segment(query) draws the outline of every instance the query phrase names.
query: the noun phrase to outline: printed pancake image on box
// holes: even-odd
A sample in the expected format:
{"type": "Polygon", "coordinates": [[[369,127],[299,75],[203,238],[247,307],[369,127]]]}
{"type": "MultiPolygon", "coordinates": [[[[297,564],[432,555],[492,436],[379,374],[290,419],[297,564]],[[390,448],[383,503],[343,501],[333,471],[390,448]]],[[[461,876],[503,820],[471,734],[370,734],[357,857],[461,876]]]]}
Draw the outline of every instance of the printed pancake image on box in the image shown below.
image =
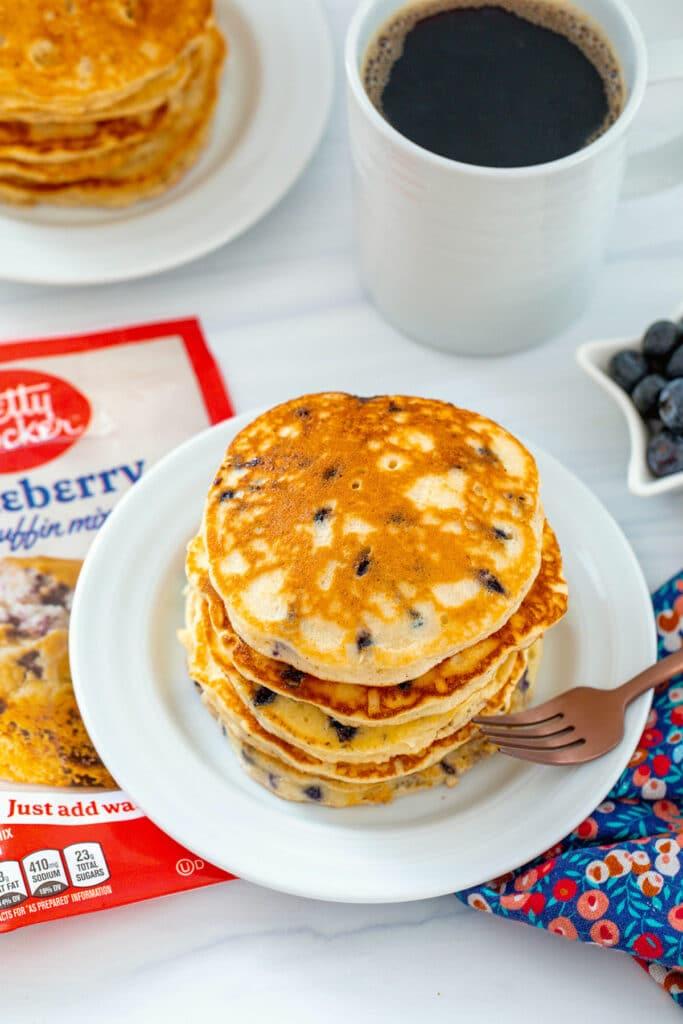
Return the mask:
{"type": "Polygon", "coordinates": [[[0,779],[57,786],[102,786],[115,789],[115,784],[92,746],[80,718],[71,686],[68,653],[68,627],[70,606],[81,561],[38,556],[19,558],[9,556],[0,560],[0,779]]]}
{"type": "Polygon", "coordinates": [[[221,377],[196,320],[181,320],[91,334],[0,345],[0,931],[212,883],[230,877],[195,857],[157,829],[118,787],[97,754],[80,717],[71,682],[68,637],[71,606],[79,572],[88,547],[116,504],[159,457],[197,432],[233,414],[221,377]]]}

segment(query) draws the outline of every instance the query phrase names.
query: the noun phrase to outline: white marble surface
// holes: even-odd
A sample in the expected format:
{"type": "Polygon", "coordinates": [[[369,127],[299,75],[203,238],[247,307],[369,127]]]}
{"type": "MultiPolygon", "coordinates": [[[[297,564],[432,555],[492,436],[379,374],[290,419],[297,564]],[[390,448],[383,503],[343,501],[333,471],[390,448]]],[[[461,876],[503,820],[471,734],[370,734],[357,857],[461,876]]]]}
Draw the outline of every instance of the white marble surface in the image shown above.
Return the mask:
{"type": "MultiPolygon", "coordinates": [[[[323,145],[306,174],[278,208],[246,236],[212,256],[176,272],[133,284],[79,291],[45,290],[0,283],[0,334],[8,338],[93,328],[115,323],[198,314],[223,367],[237,408],[243,410],[312,389],[339,388],[369,393],[406,390],[429,393],[482,409],[552,451],[594,489],[626,531],[653,587],[683,565],[683,495],[644,500],[629,496],[624,485],[628,438],[618,412],[576,368],[572,353],[582,339],[635,333],[650,320],[683,305],[683,187],[620,205],[607,260],[589,313],[566,334],[535,351],[490,362],[452,358],[416,346],[385,325],[364,300],[354,270],[350,229],[350,194],[341,88],[323,145]]],[[[679,1020],[680,1012],[627,958],[462,909],[453,898],[389,907],[342,906],[303,901],[235,882],[195,893],[3,935],[0,956],[0,1020],[9,1024],[75,1024],[81,1022],[144,1024],[215,1020],[349,1023],[418,1019],[434,1022],[507,1020],[632,1021],[653,1013],[660,1022],[679,1020]]],[[[637,149],[672,135],[683,111],[683,85],[659,85],[646,100],[634,141],[637,149]]],[[[632,0],[649,38],[683,36],[681,0],[632,0]]],[[[353,0],[325,0],[336,37],[338,56],[353,0]]]]}

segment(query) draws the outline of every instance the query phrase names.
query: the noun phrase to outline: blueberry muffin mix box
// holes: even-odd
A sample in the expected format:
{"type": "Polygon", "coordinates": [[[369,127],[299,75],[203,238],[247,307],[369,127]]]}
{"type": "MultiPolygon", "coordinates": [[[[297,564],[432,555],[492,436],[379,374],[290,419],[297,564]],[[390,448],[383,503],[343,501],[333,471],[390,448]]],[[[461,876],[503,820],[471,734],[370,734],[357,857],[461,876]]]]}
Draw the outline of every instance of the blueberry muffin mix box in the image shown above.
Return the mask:
{"type": "Polygon", "coordinates": [[[92,334],[0,345],[0,931],[204,885],[227,878],[159,831],[116,784],[91,743],[76,704],[69,671],[68,638],[70,610],[80,568],[87,549],[116,504],[159,457],[200,430],[231,415],[230,399],[196,320],[182,320],[92,334]]]}

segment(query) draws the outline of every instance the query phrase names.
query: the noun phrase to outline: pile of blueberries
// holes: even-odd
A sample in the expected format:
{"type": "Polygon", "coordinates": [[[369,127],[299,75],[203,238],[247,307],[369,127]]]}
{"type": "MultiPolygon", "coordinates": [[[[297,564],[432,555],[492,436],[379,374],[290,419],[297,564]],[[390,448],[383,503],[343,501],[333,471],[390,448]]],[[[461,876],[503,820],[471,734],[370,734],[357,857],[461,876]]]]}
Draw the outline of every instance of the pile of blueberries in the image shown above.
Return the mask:
{"type": "Polygon", "coordinates": [[[678,323],[667,320],[661,320],[652,324],[643,335],[641,350],[621,350],[610,359],[609,372],[614,381],[627,392],[649,428],[650,434],[647,451],[647,462],[652,473],[659,478],[683,470],[683,320],[678,323]]]}

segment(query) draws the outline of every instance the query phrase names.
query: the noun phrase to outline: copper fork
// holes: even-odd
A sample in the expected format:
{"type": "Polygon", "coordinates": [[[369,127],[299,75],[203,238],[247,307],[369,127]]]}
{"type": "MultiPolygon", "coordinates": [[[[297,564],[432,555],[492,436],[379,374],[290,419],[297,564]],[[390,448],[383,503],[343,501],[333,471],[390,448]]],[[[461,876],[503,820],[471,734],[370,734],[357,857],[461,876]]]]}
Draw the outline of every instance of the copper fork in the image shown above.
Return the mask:
{"type": "Polygon", "coordinates": [[[576,765],[596,759],[616,747],[623,737],[625,711],[629,704],[642,694],[683,671],[683,648],[656,663],[616,689],[605,690],[588,687],[575,687],[542,704],[511,715],[481,715],[473,719],[487,738],[499,745],[501,752],[520,759],[548,765],[576,765]]]}

